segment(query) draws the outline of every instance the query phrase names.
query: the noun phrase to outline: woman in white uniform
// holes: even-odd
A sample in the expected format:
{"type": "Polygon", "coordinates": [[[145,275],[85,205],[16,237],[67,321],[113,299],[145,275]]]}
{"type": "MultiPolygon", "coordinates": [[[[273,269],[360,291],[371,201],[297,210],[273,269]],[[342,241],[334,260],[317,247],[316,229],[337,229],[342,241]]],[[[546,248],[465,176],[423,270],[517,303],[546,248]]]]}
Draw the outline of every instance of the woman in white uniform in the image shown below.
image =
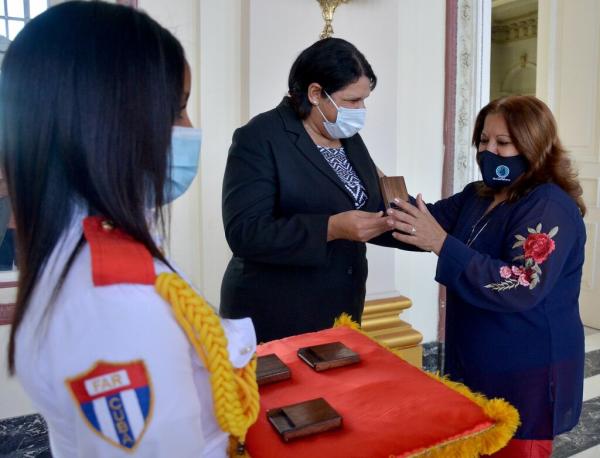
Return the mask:
{"type": "Polygon", "coordinates": [[[0,149],[16,219],[19,274],[18,295],[10,342],[9,365],[48,424],[52,455],[56,458],[109,456],[222,457],[228,453],[228,435],[237,439],[229,453],[243,454],[243,441],[259,410],[255,374],[255,334],[249,319],[221,321],[203,299],[182,280],[156,245],[156,229],[164,224],[161,208],[188,188],[197,171],[200,148],[200,131],[192,128],[185,109],[191,80],[181,44],[166,30],[144,14],[130,8],[98,2],[69,2],[53,7],[27,24],[6,52],[0,75],[0,149]]]}

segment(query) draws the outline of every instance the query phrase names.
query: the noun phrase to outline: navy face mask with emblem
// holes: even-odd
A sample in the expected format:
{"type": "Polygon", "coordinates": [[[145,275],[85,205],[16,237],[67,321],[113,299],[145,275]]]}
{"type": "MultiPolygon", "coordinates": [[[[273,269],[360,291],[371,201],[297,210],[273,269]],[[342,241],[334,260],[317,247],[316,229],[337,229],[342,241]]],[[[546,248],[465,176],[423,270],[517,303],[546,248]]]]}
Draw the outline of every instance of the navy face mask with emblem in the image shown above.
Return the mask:
{"type": "Polygon", "coordinates": [[[508,157],[503,157],[486,150],[477,153],[477,159],[482,175],[484,183],[489,187],[496,189],[508,186],[515,182],[528,168],[528,163],[524,156],[520,155],[508,157]]]}

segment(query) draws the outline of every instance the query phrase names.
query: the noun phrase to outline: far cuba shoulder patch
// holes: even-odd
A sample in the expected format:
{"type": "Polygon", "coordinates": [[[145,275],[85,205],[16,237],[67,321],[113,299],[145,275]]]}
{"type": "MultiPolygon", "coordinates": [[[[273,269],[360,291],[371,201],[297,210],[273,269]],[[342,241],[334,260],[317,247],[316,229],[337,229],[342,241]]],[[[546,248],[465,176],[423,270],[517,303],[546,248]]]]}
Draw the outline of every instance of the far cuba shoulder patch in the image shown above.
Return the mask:
{"type": "Polygon", "coordinates": [[[117,363],[98,361],[87,371],[77,376],[64,380],[79,408],[84,420],[93,430],[110,443],[127,451],[133,451],[139,443],[150,421],[153,405],[153,394],[149,376],[145,364],[141,359],[131,362],[117,363]]]}

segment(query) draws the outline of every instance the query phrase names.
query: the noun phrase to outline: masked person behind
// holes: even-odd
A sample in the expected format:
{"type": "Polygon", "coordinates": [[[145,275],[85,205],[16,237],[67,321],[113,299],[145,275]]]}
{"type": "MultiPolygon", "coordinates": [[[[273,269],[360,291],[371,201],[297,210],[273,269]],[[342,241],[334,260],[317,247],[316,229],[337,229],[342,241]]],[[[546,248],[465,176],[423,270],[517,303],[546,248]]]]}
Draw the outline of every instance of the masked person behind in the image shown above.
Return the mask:
{"type": "Polygon", "coordinates": [[[367,273],[366,242],[390,246],[401,246],[391,236],[390,228],[382,212],[383,204],[379,188],[377,168],[359,134],[366,117],[365,100],[375,87],[377,79],[368,61],[353,45],[343,39],[329,38],[317,42],[300,53],[290,69],[288,94],[276,108],[257,116],[234,133],[224,177],[222,203],[226,238],[233,253],[222,282],[220,312],[227,317],[251,316],[260,342],[331,327],[336,317],[345,312],[360,322],[364,304],[367,273]]]}
{"type": "Polygon", "coordinates": [[[445,350],[445,372],[453,380],[465,383],[468,387],[489,397],[505,398],[519,410],[522,422],[513,441],[495,456],[522,458],[551,456],[553,437],[573,428],[577,423],[582,407],[584,350],[584,338],[578,303],[586,237],[583,216],[585,212],[581,187],[571,166],[570,160],[559,139],[554,118],[544,103],[532,96],[509,96],[492,102],[482,109],[476,120],[473,137],[483,181],[469,184],[463,191],[427,207],[418,196],[416,207],[406,203],[397,202],[404,212],[392,210],[397,239],[438,255],[436,280],[447,287],[445,350]]]}
{"type": "Polygon", "coordinates": [[[228,449],[228,432],[243,442],[247,428],[255,419],[259,408],[253,358],[255,337],[250,320],[224,321],[175,272],[156,244],[153,227],[161,227],[163,206],[183,192],[195,176],[200,150],[200,131],[192,128],[185,109],[191,82],[182,47],[170,33],[146,15],[131,8],[99,2],[67,2],[51,8],[28,23],[7,50],[1,73],[1,148],[11,202],[16,219],[19,272],[17,306],[10,337],[9,364],[48,424],[51,450],[54,457],[201,457],[225,457],[228,449]]]}

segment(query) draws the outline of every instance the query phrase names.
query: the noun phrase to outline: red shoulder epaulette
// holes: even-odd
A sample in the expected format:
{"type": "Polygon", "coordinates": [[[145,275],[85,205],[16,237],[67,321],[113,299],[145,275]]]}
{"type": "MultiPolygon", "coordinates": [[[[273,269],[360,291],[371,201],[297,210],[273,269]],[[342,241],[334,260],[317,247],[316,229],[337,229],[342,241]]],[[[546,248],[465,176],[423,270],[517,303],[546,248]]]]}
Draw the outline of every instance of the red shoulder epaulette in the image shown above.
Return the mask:
{"type": "Polygon", "coordinates": [[[95,286],[101,286],[124,283],[141,284],[154,284],[156,277],[153,257],[144,245],[113,225],[109,220],[98,216],[91,216],[84,219],[83,224],[84,235],[90,247],[91,253],[93,282],[95,286]]]}

